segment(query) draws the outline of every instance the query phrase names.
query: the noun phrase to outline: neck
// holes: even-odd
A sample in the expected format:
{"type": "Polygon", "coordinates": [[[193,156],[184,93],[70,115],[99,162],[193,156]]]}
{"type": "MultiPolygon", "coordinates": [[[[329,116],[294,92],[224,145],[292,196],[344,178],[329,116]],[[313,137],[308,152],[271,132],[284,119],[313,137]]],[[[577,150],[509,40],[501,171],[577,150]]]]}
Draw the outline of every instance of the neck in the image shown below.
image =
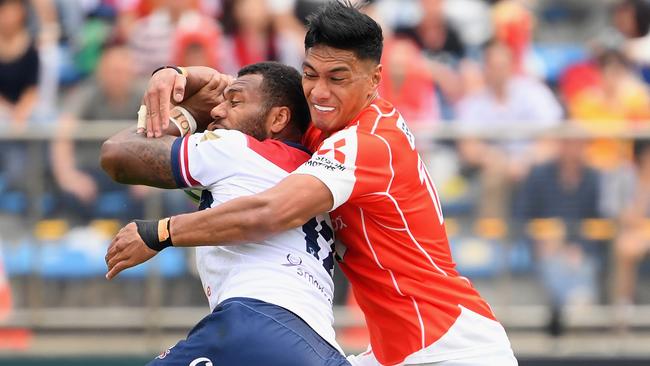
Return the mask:
{"type": "Polygon", "coordinates": [[[277,140],[290,142],[297,143],[301,143],[302,138],[302,134],[296,131],[296,129],[290,128],[285,128],[280,132],[276,134],[273,134],[271,138],[277,140]]]}
{"type": "Polygon", "coordinates": [[[374,92],[368,97],[366,105],[363,107],[365,108],[371,105],[379,96],[378,90],[374,90],[374,92]]]}

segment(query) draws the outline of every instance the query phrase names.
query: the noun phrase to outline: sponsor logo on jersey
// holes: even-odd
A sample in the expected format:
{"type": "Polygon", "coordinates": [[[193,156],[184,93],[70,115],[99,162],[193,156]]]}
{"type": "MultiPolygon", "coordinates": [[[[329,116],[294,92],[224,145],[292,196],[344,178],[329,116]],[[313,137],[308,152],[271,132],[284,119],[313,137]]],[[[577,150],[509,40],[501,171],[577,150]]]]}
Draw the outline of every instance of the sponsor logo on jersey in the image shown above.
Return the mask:
{"type": "Polygon", "coordinates": [[[299,266],[301,265],[303,261],[301,257],[293,255],[294,254],[289,253],[286,257],[288,263],[282,264],[282,266],[290,267],[299,266]]]}
{"type": "Polygon", "coordinates": [[[346,156],[344,152],[340,149],[346,145],[345,139],[341,139],[333,143],[333,148],[322,148],[316,152],[319,155],[326,155],[332,152],[335,160],[341,164],[345,164],[345,160],[346,156]]]}
{"type": "Polygon", "coordinates": [[[402,116],[400,115],[397,121],[396,125],[405,135],[408,141],[411,150],[415,150],[415,138],[402,116]]]}
{"type": "Polygon", "coordinates": [[[190,362],[188,366],[213,366],[213,364],[211,360],[205,357],[199,357],[190,362]]]}
{"type": "Polygon", "coordinates": [[[319,282],[315,276],[311,272],[301,267],[296,268],[296,273],[301,277],[306,280],[322,294],[328,302],[330,304],[332,304],[332,298],[330,294],[326,290],[325,286],[319,282]]]}
{"type": "Polygon", "coordinates": [[[321,167],[330,171],[345,171],[346,167],[341,163],[330,160],[327,156],[321,155],[314,156],[308,161],[305,164],[311,167],[321,167]]]}
{"type": "Polygon", "coordinates": [[[211,131],[206,131],[203,135],[200,140],[200,142],[202,142],[210,140],[216,140],[222,137],[220,137],[220,136],[211,131]]]}
{"type": "Polygon", "coordinates": [[[165,358],[166,356],[170,354],[171,350],[173,347],[173,346],[163,351],[159,356],[158,354],[157,359],[161,359],[161,360],[165,358]]]}
{"type": "Polygon", "coordinates": [[[345,224],[341,215],[338,215],[337,217],[332,220],[332,224],[334,231],[339,231],[344,229],[347,228],[347,225],[345,224]]]}

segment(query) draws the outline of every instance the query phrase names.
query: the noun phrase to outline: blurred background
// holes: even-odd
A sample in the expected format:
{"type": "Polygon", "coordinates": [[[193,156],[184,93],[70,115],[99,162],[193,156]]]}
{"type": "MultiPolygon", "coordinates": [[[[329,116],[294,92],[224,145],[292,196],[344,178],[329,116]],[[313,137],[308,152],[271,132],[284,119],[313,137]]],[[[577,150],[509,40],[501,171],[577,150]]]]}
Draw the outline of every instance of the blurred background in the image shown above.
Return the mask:
{"type": "MultiPolygon", "coordinates": [[[[364,9],[384,27],[384,74],[380,93],[400,110],[417,136],[418,146],[441,196],[453,253],[461,273],[470,278],[491,305],[506,328],[521,365],[650,365],[650,163],[650,0],[376,0],[364,9]]],[[[101,140],[134,122],[148,76],[158,65],[207,65],[231,74],[248,63],[272,59],[300,68],[306,16],[323,2],[316,0],[0,0],[0,365],[136,365],[144,363],[185,336],[188,330],[209,311],[194,265],[193,250],[170,248],[146,264],[125,272],[116,280],[105,281],[104,253],[114,233],[132,218],[155,218],[196,209],[182,193],[114,184],[97,166],[101,140]]],[[[341,273],[336,274],[335,314],[338,339],[347,352],[364,351],[368,341],[362,317],[341,273]]]]}

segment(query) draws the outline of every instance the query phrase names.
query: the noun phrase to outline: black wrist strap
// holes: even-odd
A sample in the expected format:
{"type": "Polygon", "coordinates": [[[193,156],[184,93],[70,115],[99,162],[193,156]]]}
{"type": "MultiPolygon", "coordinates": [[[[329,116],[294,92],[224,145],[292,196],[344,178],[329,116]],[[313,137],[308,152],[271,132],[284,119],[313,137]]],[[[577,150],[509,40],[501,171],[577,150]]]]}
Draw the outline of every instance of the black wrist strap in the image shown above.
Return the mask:
{"type": "Polygon", "coordinates": [[[173,65],[167,65],[159,67],[153,71],[151,75],[153,76],[156,73],[161,70],[170,68],[175,70],[178,74],[182,75],[186,75],[181,67],[173,65]]]}
{"type": "Polygon", "coordinates": [[[170,246],[173,246],[170,233],[170,218],[166,218],[159,220],[134,220],[137,227],[138,233],[146,245],[153,250],[160,251],[170,246]]]}

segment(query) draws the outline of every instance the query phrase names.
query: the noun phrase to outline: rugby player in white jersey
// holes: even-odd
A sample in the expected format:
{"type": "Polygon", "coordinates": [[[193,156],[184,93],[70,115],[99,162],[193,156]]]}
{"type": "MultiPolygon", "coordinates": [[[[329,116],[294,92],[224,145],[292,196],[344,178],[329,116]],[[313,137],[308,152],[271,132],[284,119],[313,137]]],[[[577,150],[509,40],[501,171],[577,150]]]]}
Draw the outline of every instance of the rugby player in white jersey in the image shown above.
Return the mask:
{"type": "MultiPolygon", "coordinates": [[[[152,361],[151,365],[181,365],[211,363],[215,365],[261,365],[272,366],[349,365],[334,338],[332,305],[333,233],[327,215],[318,215],[302,226],[259,241],[234,245],[197,247],[197,266],[212,312],[193,328],[187,338],[152,361]]],[[[180,122],[178,129],[173,123],[162,138],[148,139],[134,127],[120,132],[103,143],[101,161],[103,169],[119,182],[129,184],[142,184],[164,188],[203,188],[199,210],[207,209],[237,197],[254,194],[272,187],[309,159],[311,152],[298,144],[310,121],[309,111],[301,86],[301,75],[293,68],[276,63],[265,62],[246,66],[240,70],[237,79],[223,91],[224,101],[211,111],[213,121],[205,132],[176,137],[169,134],[182,132],[186,126],[180,122]]],[[[169,228],[136,220],[138,231],[148,247],[143,253],[149,259],[164,247],[169,228]]],[[[177,110],[171,114],[181,121],[187,120],[187,110],[177,110]]],[[[207,87],[198,94],[216,92],[207,87]]]]}

